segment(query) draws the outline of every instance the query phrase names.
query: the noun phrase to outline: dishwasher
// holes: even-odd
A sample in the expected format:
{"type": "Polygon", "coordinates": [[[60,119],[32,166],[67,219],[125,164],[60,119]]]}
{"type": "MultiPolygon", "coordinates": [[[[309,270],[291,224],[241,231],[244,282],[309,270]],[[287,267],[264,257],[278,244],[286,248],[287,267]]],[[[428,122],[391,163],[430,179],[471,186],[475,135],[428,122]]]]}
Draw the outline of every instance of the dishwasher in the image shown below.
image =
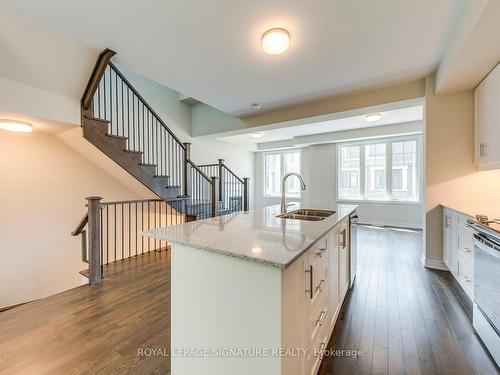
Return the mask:
{"type": "Polygon", "coordinates": [[[349,288],[353,287],[356,275],[357,263],[357,247],[358,243],[357,234],[357,229],[359,220],[357,212],[353,212],[349,217],[350,225],[349,237],[350,251],[349,264],[350,262],[349,273],[350,273],[349,278],[349,288]]]}

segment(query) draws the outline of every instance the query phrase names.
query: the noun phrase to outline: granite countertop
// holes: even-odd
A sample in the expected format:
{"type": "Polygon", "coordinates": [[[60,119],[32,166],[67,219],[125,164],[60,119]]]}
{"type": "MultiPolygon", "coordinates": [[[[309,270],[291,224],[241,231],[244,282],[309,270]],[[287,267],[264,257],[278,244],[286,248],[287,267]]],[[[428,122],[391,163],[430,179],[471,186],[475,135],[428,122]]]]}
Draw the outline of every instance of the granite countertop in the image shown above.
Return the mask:
{"type": "MultiPolygon", "coordinates": [[[[333,215],[321,221],[310,221],[276,218],[280,213],[280,206],[278,205],[255,209],[245,212],[236,213],[143,232],[144,236],[150,237],[239,258],[276,267],[282,269],[287,268],[296,259],[306,251],[317,241],[357,208],[357,205],[337,204],[308,204],[303,207],[337,211],[333,215]]],[[[301,208],[298,203],[288,208],[288,212],[301,208]]]]}
{"type": "Polygon", "coordinates": [[[489,219],[500,219],[500,207],[490,206],[465,205],[448,204],[441,204],[441,206],[445,207],[452,210],[465,214],[475,219],[476,214],[487,215],[489,219]]]}

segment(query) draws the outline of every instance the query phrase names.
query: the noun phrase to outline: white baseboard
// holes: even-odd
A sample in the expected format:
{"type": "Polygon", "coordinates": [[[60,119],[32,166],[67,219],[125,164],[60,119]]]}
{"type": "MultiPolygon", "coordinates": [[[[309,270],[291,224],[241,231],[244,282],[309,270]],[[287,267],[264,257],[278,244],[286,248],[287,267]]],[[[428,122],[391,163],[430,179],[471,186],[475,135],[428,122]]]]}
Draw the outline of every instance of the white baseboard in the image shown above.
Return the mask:
{"type": "Polygon", "coordinates": [[[445,271],[449,271],[449,270],[446,265],[442,261],[438,261],[430,259],[426,259],[422,258],[422,260],[424,267],[432,269],[440,270],[445,271]]]}

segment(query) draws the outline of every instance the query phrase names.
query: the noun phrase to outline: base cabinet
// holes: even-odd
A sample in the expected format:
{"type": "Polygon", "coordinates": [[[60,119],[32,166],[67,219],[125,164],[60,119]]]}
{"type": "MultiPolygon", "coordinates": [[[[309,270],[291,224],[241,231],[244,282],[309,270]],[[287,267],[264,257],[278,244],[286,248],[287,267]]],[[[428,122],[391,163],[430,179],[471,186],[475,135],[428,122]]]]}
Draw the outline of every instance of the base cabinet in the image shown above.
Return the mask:
{"type": "Polygon", "coordinates": [[[307,253],[303,255],[290,267],[284,272],[284,308],[283,327],[285,347],[289,348],[300,347],[306,350],[305,356],[292,358],[286,357],[283,361],[283,374],[292,375],[316,375],[322,361],[322,355],[327,346],[340,312],[343,301],[348,290],[349,282],[348,258],[349,254],[349,221],[347,217],[314,245],[307,253]],[[297,284],[297,280],[303,280],[302,285],[297,284]]]}
{"type": "Polygon", "coordinates": [[[473,235],[466,225],[471,216],[445,207],[443,210],[443,260],[448,269],[470,298],[473,300],[474,287],[474,254],[473,235]]]}
{"type": "Polygon", "coordinates": [[[240,258],[203,250],[177,243],[173,245],[171,267],[171,375],[195,374],[204,375],[253,375],[257,374],[276,375],[317,375],[321,362],[347,291],[349,246],[348,238],[349,218],[345,218],[284,269],[240,258]],[[269,351],[251,357],[227,356],[218,350],[226,348],[233,349],[265,349],[269,351]],[[186,355],[185,349],[203,350],[201,355],[186,355]]]}

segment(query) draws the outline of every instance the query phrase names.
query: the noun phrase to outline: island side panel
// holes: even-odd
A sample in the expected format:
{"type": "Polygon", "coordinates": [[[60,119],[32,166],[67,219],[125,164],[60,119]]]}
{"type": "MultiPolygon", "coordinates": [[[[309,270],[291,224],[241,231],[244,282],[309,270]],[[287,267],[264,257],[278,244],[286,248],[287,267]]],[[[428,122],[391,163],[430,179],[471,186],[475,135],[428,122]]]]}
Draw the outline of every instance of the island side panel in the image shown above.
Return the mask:
{"type": "MultiPolygon", "coordinates": [[[[306,267],[307,252],[302,255],[283,272],[282,276],[283,284],[282,303],[283,307],[282,314],[282,343],[284,349],[295,351],[298,349],[306,349],[305,341],[306,319],[306,307],[305,302],[306,298],[306,275],[305,271],[306,267]]],[[[290,375],[300,375],[305,374],[305,359],[306,353],[301,352],[297,355],[288,355],[282,357],[283,374],[290,375]]]]}
{"type": "Polygon", "coordinates": [[[177,356],[180,350],[219,350],[223,348],[249,349],[262,348],[273,349],[281,347],[281,269],[246,260],[219,254],[174,243],[172,252],[171,273],[171,351],[171,375],[195,374],[200,375],[230,375],[281,374],[281,358],[272,356],[248,358],[223,357],[214,355],[189,357],[177,356]]]}

